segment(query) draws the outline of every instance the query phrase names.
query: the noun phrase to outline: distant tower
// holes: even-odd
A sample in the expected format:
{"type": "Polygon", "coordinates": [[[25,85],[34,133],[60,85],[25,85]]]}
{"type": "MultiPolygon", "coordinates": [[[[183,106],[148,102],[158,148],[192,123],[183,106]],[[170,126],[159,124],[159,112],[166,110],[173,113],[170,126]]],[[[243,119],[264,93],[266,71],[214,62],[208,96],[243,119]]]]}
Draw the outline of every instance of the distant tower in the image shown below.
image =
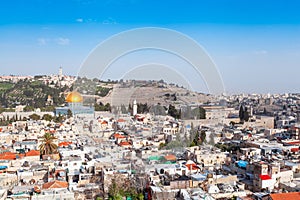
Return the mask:
{"type": "Polygon", "coordinates": [[[251,104],[250,109],[250,116],[253,116],[253,106],[251,104]]]}
{"type": "Polygon", "coordinates": [[[134,100],[133,105],[133,115],[134,117],[137,113],[137,104],[136,100],[134,100]]]}
{"type": "Polygon", "coordinates": [[[59,69],[59,75],[58,73],[60,79],[61,78],[63,77],[63,70],[61,66],[59,69]]]}
{"type": "Polygon", "coordinates": [[[53,105],[53,99],[49,94],[47,100],[46,104],[49,105],[53,105]]]}

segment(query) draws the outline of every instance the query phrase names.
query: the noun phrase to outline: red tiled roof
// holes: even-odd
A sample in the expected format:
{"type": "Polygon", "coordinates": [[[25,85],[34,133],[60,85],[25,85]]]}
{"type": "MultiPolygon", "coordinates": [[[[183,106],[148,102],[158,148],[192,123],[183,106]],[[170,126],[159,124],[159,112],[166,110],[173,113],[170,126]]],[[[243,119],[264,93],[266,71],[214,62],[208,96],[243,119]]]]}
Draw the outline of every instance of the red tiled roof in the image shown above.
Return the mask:
{"type": "Polygon", "coordinates": [[[125,120],[123,119],[118,119],[117,122],[125,122],[125,120]]]}
{"type": "Polygon", "coordinates": [[[176,161],[176,156],[174,155],[167,155],[163,157],[168,161],[176,161]]]}
{"type": "Polygon", "coordinates": [[[295,141],[291,142],[285,142],[288,144],[295,145],[300,144],[300,141],[295,141]]]}
{"type": "Polygon", "coordinates": [[[115,136],[113,137],[121,139],[122,138],[127,138],[125,136],[118,133],[117,133],[113,135],[115,136]]]}
{"type": "Polygon", "coordinates": [[[18,155],[20,159],[25,157],[25,154],[18,154],[18,155]]]}
{"type": "Polygon", "coordinates": [[[194,164],[187,164],[185,165],[189,170],[193,169],[191,170],[196,170],[200,168],[196,166],[198,165],[194,164]]]}
{"type": "Polygon", "coordinates": [[[298,152],[299,150],[298,146],[297,148],[291,148],[291,152],[298,152]]]}
{"type": "Polygon", "coordinates": [[[16,158],[16,154],[11,152],[6,152],[1,154],[0,155],[0,160],[15,160],[16,158]]]}
{"type": "Polygon", "coordinates": [[[274,200],[296,200],[300,199],[300,192],[292,192],[288,193],[284,193],[270,194],[271,199],[274,200]]]}
{"type": "Polygon", "coordinates": [[[35,187],[34,185],[34,190],[35,192],[40,193],[41,191],[40,187],[36,185],[35,187]]]}
{"type": "Polygon", "coordinates": [[[131,144],[130,143],[126,141],[123,141],[119,143],[119,146],[131,146],[131,144]]]}
{"type": "Polygon", "coordinates": [[[26,156],[40,156],[40,151],[36,150],[31,150],[24,155],[26,156]]]}
{"type": "Polygon", "coordinates": [[[268,180],[272,178],[268,175],[260,175],[261,180],[268,180]]]}
{"type": "Polygon", "coordinates": [[[43,184],[42,189],[46,189],[61,188],[67,188],[68,186],[68,182],[55,180],[55,181],[50,182],[43,184]]]}
{"type": "Polygon", "coordinates": [[[61,142],[57,145],[60,147],[66,147],[70,145],[71,143],[72,145],[72,142],[68,142],[64,141],[65,142],[61,142]]]}
{"type": "Polygon", "coordinates": [[[108,124],[108,122],[106,121],[102,121],[101,124],[108,124]]]}

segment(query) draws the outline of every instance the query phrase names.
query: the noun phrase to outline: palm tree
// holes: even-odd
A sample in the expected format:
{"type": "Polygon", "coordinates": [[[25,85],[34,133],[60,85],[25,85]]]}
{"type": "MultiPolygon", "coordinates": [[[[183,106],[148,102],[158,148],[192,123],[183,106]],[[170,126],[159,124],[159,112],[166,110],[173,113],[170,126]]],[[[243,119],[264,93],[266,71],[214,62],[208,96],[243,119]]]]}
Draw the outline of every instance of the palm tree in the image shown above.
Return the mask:
{"type": "Polygon", "coordinates": [[[56,139],[53,135],[49,133],[45,133],[43,137],[42,145],[41,143],[39,146],[39,148],[42,155],[44,155],[53,154],[57,152],[57,150],[58,146],[52,141],[56,139]]]}

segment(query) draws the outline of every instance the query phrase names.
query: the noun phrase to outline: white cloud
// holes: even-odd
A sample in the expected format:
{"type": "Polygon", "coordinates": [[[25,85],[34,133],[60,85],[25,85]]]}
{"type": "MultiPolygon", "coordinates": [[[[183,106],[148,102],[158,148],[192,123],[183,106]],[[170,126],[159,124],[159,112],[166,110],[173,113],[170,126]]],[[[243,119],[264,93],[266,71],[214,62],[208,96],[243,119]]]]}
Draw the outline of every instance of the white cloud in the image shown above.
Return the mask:
{"type": "Polygon", "coordinates": [[[66,38],[65,38],[59,37],[61,38],[56,38],[55,40],[57,44],[62,45],[69,45],[70,43],[70,39],[66,38]]]}
{"type": "Polygon", "coordinates": [[[44,38],[38,38],[37,41],[39,45],[46,45],[49,40],[50,39],[44,38]]]}
{"type": "Polygon", "coordinates": [[[117,24],[116,20],[110,17],[104,20],[103,21],[102,23],[105,24],[117,24]]]}
{"type": "Polygon", "coordinates": [[[82,23],[83,21],[83,19],[82,18],[78,18],[77,20],[76,18],[76,22],[82,23]]]}
{"type": "Polygon", "coordinates": [[[78,18],[77,17],[76,22],[81,23],[95,23],[99,20],[92,18],[88,18],[84,19],[82,18],[78,18]]]}
{"type": "Polygon", "coordinates": [[[260,55],[264,55],[268,53],[268,51],[266,50],[258,50],[253,52],[255,53],[253,54],[260,55]]]}
{"type": "Polygon", "coordinates": [[[38,38],[37,41],[38,45],[42,46],[46,45],[50,44],[48,45],[55,43],[53,44],[64,45],[62,46],[66,45],[69,45],[70,43],[70,39],[68,38],[58,37],[60,38],[38,38]]]}

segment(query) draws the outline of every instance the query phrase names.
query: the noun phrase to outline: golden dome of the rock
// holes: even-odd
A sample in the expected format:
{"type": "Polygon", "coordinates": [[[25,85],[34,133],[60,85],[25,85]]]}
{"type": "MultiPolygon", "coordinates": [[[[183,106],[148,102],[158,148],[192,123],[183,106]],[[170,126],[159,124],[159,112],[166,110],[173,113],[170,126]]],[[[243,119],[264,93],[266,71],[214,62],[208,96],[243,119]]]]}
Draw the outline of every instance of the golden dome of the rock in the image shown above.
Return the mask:
{"type": "Polygon", "coordinates": [[[75,91],[71,92],[67,95],[66,100],[66,102],[71,103],[78,103],[83,102],[83,98],[80,93],[79,93],[75,91]]]}

